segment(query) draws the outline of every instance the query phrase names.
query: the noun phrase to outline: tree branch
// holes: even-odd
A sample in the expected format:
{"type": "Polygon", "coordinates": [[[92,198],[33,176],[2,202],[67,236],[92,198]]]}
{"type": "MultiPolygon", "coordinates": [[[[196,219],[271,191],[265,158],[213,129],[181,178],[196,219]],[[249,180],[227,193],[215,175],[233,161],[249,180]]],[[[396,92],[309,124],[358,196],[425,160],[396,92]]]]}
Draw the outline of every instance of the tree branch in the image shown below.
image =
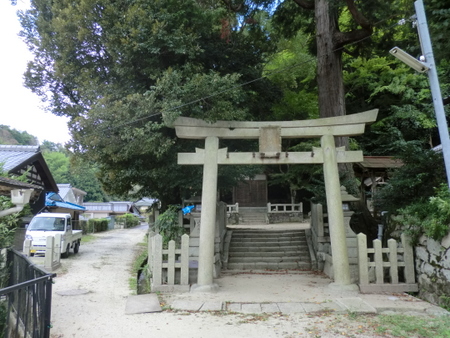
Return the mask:
{"type": "Polygon", "coordinates": [[[295,3],[301,7],[305,9],[314,10],[315,8],[315,6],[314,1],[304,0],[294,0],[295,3]]]}
{"type": "Polygon", "coordinates": [[[367,20],[357,8],[354,2],[354,0],[346,0],[347,6],[353,18],[356,22],[359,25],[365,30],[370,30],[371,33],[372,31],[372,26],[369,20],[367,20]]]}
{"type": "Polygon", "coordinates": [[[355,30],[348,32],[335,32],[334,36],[333,37],[334,44],[334,48],[339,48],[353,42],[361,40],[371,35],[372,34],[372,30],[358,29],[359,30],[355,30]]]}
{"type": "Polygon", "coordinates": [[[232,11],[237,12],[242,8],[243,4],[243,2],[242,2],[238,5],[233,5],[231,0],[222,0],[225,5],[226,5],[228,9],[232,11]]]}

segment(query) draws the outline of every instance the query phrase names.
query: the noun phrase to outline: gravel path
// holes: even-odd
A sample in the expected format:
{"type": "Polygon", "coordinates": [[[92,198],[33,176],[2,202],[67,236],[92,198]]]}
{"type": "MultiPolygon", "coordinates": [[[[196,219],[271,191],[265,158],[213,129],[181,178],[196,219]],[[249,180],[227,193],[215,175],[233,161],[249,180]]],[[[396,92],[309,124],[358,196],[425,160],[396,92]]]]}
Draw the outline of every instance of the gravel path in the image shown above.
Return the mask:
{"type": "MultiPolygon", "coordinates": [[[[147,226],[140,226],[132,229],[114,230],[103,233],[95,234],[96,240],[82,245],[77,255],[71,254],[69,258],[62,261],[62,268],[58,271],[53,288],[52,323],[51,337],[108,337],[112,338],[157,337],[171,338],[248,337],[260,338],[265,337],[374,337],[374,325],[370,317],[360,317],[356,319],[343,315],[324,314],[310,315],[306,314],[282,315],[277,314],[267,315],[249,315],[220,312],[216,313],[163,311],[158,313],[152,313],[125,315],[125,308],[128,297],[133,294],[129,287],[132,263],[139,251],[138,243],[144,242],[147,226]]],[[[258,285],[258,276],[254,276],[254,285],[258,285]]]]}

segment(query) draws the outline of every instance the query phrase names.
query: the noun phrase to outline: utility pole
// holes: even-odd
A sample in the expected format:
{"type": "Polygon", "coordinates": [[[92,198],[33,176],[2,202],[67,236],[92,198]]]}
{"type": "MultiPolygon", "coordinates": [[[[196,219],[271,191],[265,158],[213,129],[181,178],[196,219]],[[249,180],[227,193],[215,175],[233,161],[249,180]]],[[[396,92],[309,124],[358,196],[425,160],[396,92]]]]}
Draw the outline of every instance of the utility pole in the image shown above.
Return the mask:
{"type": "Polygon", "coordinates": [[[422,53],[422,57],[418,60],[397,47],[392,48],[390,53],[415,70],[422,73],[427,72],[428,74],[432,97],[441,143],[448,185],[450,190],[450,140],[448,128],[438,77],[436,66],[433,54],[431,42],[423,2],[422,0],[417,0],[415,3],[417,25],[422,53]]]}
{"type": "Polygon", "coordinates": [[[430,68],[428,74],[432,97],[441,142],[447,177],[447,181],[450,189],[450,140],[448,128],[439,82],[437,71],[432,48],[423,2],[422,0],[418,0],[414,2],[417,18],[417,27],[419,35],[422,52],[425,58],[425,64],[430,68]]]}

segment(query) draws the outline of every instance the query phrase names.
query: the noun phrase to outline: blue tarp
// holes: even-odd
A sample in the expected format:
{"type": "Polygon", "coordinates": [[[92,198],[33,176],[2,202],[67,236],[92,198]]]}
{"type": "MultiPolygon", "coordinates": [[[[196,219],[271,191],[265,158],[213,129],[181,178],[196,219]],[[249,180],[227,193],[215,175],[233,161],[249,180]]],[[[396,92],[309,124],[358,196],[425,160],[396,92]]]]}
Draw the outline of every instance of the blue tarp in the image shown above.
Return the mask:
{"type": "Polygon", "coordinates": [[[57,194],[53,192],[49,192],[51,193],[47,193],[46,198],[45,205],[48,206],[54,206],[62,208],[77,210],[86,210],[86,208],[82,206],[72,203],[63,201],[61,197],[57,194]]]}

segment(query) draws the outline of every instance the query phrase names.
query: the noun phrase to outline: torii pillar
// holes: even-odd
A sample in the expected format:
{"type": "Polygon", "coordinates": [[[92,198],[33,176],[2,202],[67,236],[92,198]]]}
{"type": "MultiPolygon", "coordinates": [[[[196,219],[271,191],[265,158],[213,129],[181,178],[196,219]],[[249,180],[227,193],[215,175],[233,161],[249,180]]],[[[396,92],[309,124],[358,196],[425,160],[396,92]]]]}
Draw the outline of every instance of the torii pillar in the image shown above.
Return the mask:
{"type": "Polygon", "coordinates": [[[212,292],[217,290],[218,286],[213,283],[214,259],[214,241],[215,235],[216,213],[217,191],[218,163],[219,137],[211,136],[205,138],[204,164],[203,171],[202,194],[202,209],[200,223],[200,235],[199,256],[198,269],[197,284],[192,287],[192,291],[212,292]]]}
{"type": "Polygon", "coordinates": [[[334,274],[334,282],[330,285],[339,289],[352,290],[358,289],[351,282],[338,168],[338,163],[363,162],[363,155],[361,151],[347,151],[343,148],[335,149],[334,136],[355,136],[363,133],[366,124],[376,121],[378,110],[372,110],[367,112],[345,116],[299,121],[244,122],[234,121],[219,121],[212,123],[191,118],[179,117],[174,124],[178,138],[205,139],[205,149],[196,149],[196,153],[178,153],[178,164],[187,165],[203,165],[202,211],[201,215],[198,277],[197,284],[192,287],[191,291],[215,291],[218,287],[213,283],[214,260],[214,245],[216,214],[218,165],[281,164],[323,164],[326,193],[334,274]],[[321,148],[313,148],[311,152],[281,152],[281,142],[282,138],[321,138],[321,148]],[[219,138],[232,139],[259,139],[259,152],[228,153],[227,148],[219,149],[219,138]]]}

